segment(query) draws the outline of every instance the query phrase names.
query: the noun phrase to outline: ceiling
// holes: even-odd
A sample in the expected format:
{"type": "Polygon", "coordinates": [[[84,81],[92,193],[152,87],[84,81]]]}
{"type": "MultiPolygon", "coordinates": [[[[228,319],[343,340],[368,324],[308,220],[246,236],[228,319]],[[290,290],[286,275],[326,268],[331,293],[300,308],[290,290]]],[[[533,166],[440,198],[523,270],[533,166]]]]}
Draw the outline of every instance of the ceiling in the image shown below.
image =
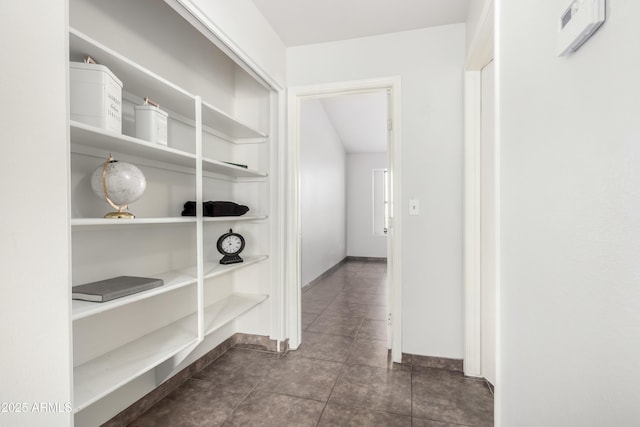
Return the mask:
{"type": "Polygon", "coordinates": [[[320,99],[328,117],[340,138],[347,153],[387,152],[387,98],[385,89],[374,92],[344,95],[320,99]]]}
{"type": "Polygon", "coordinates": [[[355,38],[443,25],[465,22],[469,0],[253,0],[253,2],[273,28],[286,46],[294,46],[355,38]]]}
{"type": "MultiPolygon", "coordinates": [[[[349,39],[417,29],[421,28],[465,22],[470,0],[252,0],[287,47],[349,39]]],[[[346,153],[383,152],[387,151],[387,111],[386,92],[381,91],[376,93],[356,94],[325,98],[321,101],[329,119],[343,142],[346,153]]]]}

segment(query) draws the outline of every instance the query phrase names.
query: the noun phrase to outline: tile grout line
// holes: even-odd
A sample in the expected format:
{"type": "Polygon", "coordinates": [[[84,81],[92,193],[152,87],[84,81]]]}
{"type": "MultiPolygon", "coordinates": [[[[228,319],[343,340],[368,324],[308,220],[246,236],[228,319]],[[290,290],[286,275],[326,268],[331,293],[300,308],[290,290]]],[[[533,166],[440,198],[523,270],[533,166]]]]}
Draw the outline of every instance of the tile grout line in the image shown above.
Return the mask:
{"type": "Polygon", "coordinates": [[[340,372],[338,374],[329,394],[328,394],[326,402],[325,402],[322,410],[318,419],[318,422],[316,423],[316,427],[319,426],[320,423],[330,400],[334,390],[338,382],[341,377],[346,365],[346,361],[341,364],[340,372]]]}
{"type": "Polygon", "coordinates": [[[414,421],[414,402],[413,383],[413,379],[414,375],[413,364],[411,364],[410,367],[410,384],[411,404],[411,415],[410,413],[411,421],[411,426],[413,427],[414,421]]]}
{"type": "Polygon", "coordinates": [[[361,319],[361,323],[358,327],[358,330],[352,340],[347,353],[347,357],[345,361],[341,363],[341,367],[340,371],[328,396],[324,406],[317,423],[316,427],[318,426],[326,409],[337,384],[346,368],[348,360],[356,340],[357,334],[364,320],[365,319],[361,319]]]}
{"type": "MultiPolygon", "coordinates": [[[[272,367],[262,377],[252,388],[233,408],[230,412],[228,416],[224,419],[221,425],[224,425],[230,417],[232,417],[238,407],[247,400],[248,397],[253,393],[269,374],[273,370],[274,366],[270,366],[272,367]]],[[[261,351],[250,349],[241,349],[244,351],[248,351],[260,353],[273,353],[266,351],[261,351]]],[[[279,360],[280,356],[277,356],[276,361],[279,360]]]]}
{"type": "MultiPolygon", "coordinates": [[[[319,426],[332,395],[336,387],[346,368],[350,356],[363,324],[366,319],[366,316],[359,316],[360,322],[353,337],[348,338],[352,338],[347,354],[345,362],[341,362],[341,368],[329,394],[315,426],[319,426]]],[[[330,305],[336,300],[340,293],[345,289],[345,285],[341,283],[341,287],[331,300],[316,317],[314,320],[305,330],[308,331],[322,314],[323,316],[330,305]]],[[[320,282],[315,284],[316,288],[322,286],[322,282],[320,282]]],[[[339,316],[344,313],[341,313],[336,316],[339,316]]],[[[324,334],[327,335],[335,335],[333,334],[324,334]]],[[[349,316],[341,316],[344,317],[351,317],[349,316]]]]}
{"type": "MultiPolygon", "coordinates": [[[[328,396],[324,406],[317,423],[315,427],[319,426],[323,416],[326,409],[337,384],[346,368],[347,363],[361,327],[365,319],[362,317],[355,333],[349,346],[349,349],[347,353],[347,357],[345,361],[341,363],[341,368],[339,373],[328,396]]],[[[340,292],[339,290],[335,295],[333,299],[329,303],[316,318],[314,322],[319,318],[336,299],[340,292]]],[[[341,286],[341,291],[344,289],[344,285],[341,286]]],[[[309,328],[314,324],[312,323],[309,328]]]]}

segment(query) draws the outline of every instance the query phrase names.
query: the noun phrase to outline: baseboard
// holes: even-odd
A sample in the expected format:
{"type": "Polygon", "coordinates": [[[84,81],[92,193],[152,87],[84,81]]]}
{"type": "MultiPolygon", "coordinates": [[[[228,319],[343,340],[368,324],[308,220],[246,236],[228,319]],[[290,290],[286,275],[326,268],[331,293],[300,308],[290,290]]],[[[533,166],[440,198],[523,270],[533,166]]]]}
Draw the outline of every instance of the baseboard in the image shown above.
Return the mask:
{"type": "Polygon", "coordinates": [[[386,263],[388,258],[384,257],[371,257],[351,256],[347,256],[346,259],[348,261],[369,262],[373,262],[386,263]]]}
{"type": "Polygon", "coordinates": [[[456,359],[426,356],[402,353],[402,363],[405,364],[431,368],[436,368],[454,371],[463,372],[463,359],[456,359]]]}
{"type": "Polygon", "coordinates": [[[347,256],[333,266],[328,269],[317,277],[311,281],[309,283],[302,286],[303,293],[319,282],[331,274],[336,270],[349,259],[348,258],[347,256]]]}
{"type": "Polygon", "coordinates": [[[273,340],[266,336],[248,334],[240,333],[236,333],[232,338],[234,341],[233,347],[247,348],[253,350],[284,353],[288,351],[289,340],[287,339],[280,343],[280,348],[278,351],[278,345],[277,340],[273,340]]]}
{"type": "MultiPolygon", "coordinates": [[[[200,358],[176,374],[102,425],[102,427],[118,427],[127,426],[147,411],[153,406],[177,389],[204,368],[234,347],[246,348],[254,350],[273,352],[277,352],[277,341],[264,336],[236,333],[200,358]]],[[[281,352],[285,353],[288,349],[288,340],[280,343],[281,352]]]]}

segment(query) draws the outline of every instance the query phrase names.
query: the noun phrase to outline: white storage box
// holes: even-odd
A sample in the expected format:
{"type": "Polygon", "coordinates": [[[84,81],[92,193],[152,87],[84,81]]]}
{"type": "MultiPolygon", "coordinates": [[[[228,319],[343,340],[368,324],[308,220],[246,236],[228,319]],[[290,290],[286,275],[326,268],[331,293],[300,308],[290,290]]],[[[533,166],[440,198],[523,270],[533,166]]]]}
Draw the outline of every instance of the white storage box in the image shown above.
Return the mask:
{"type": "Polygon", "coordinates": [[[122,82],[104,65],[76,62],[70,62],[70,99],[71,119],[118,133],[122,133],[122,82]]]}
{"type": "Polygon", "coordinates": [[[163,145],[167,145],[168,141],[167,130],[168,114],[155,105],[146,104],[144,105],[138,105],[134,107],[135,111],[135,121],[136,137],[142,139],[155,143],[163,145]]]}

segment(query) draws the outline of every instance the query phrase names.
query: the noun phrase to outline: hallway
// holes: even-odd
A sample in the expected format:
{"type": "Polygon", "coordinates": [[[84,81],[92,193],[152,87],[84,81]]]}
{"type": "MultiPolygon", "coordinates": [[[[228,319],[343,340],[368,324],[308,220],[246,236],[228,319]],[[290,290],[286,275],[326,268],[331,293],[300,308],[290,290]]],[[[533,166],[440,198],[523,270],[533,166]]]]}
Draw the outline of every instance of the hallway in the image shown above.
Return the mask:
{"type": "Polygon", "coordinates": [[[234,347],[140,417],[130,426],[315,426],[320,425],[343,426],[493,426],[493,396],[483,381],[464,377],[463,373],[390,362],[386,345],[386,264],[374,262],[348,261],[324,278],[304,290],[302,298],[303,343],[297,351],[291,351],[281,357],[251,345],[234,347]]]}

